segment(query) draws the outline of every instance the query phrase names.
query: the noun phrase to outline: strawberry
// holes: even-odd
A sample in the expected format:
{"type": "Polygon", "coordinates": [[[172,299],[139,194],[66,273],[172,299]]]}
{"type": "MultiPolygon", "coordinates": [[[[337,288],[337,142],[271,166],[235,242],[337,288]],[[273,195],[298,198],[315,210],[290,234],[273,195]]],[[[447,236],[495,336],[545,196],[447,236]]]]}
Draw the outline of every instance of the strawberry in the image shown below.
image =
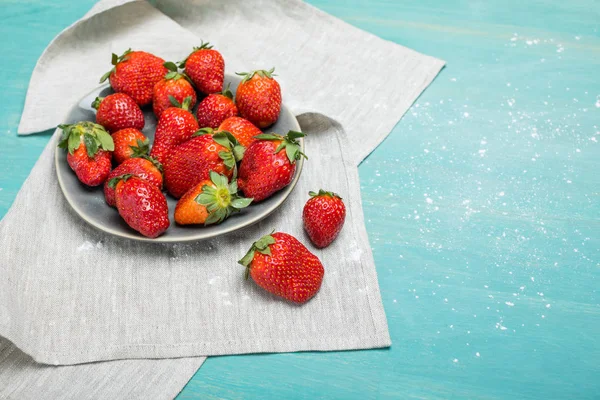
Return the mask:
{"type": "Polygon", "coordinates": [[[235,181],[229,183],[228,178],[211,170],[210,172],[210,179],[204,180],[199,183],[184,194],[178,202],[176,206],[174,216],[177,223],[182,225],[193,224],[203,224],[208,225],[222,222],[234,212],[238,212],[243,208],[247,207],[253,200],[237,196],[237,185],[235,181]]]}
{"type": "Polygon", "coordinates": [[[199,103],[196,114],[198,120],[199,126],[206,127],[217,128],[225,119],[238,115],[238,111],[233,99],[233,95],[228,86],[223,92],[211,94],[205,98],[199,103]]]}
{"type": "Polygon", "coordinates": [[[189,110],[195,106],[197,100],[196,93],[192,85],[187,79],[185,75],[179,73],[176,65],[170,61],[163,64],[169,71],[162,80],[158,81],[154,86],[153,91],[153,111],[156,117],[159,119],[163,111],[172,106],[182,103],[186,98],[190,97],[189,110]]]}
{"type": "Polygon", "coordinates": [[[91,106],[97,110],[96,117],[96,123],[102,125],[109,132],[115,132],[122,129],[131,128],[142,130],[145,124],[144,116],[139,106],[131,97],[124,93],[116,93],[103,97],[97,97],[91,106]]]}
{"type": "Polygon", "coordinates": [[[303,211],[303,222],[304,228],[313,244],[319,248],[327,247],[337,237],[343,226],[346,214],[346,208],[341,198],[335,193],[321,190],[317,193],[313,192],[309,192],[310,198],[305,205],[303,211]]]}
{"type": "Polygon", "coordinates": [[[115,195],[115,190],[108,183],[114,178],[127,174],[146,180],[154,185],[159,189],[162,190],[163,181],[162,170],[162,165],[150,157],[146,156],[141,156],[143,157],[131,158],[126,160],[112,171],[108,176],[104,186],[104,191],[105,199],[108,205],[112,206],[116,206],[115,195]]]}
{"type": "Polygon", "coordinates": [[[263,134],[255,136],[258,140],[251,144],[246,150],[240,165],[238,183],[240,190],[248,197],[252,197],[255,202],[262,201],[289,184],[292,180],[296,166],[295,161],[304,155],[300,150],[300,146],[296,139],[305,136],[302,132],[290,131],[285,137],[274,134],[263,134]]]}
{"type": "Polygon", "coordinates": [[[230,132],[242,146],[247,147],[255,141],[255,136],[262,134],[262,131],[259,129],[249,121],[240,117],[235,116],[228,118],[219,125],[218,130],[230,132]]]}
{"type": "Polygon", "coordinates": [[[72,170],[74,171],[81,182],[88,186],[97,186],[103,183],[106,179],[110,172],[112,152],[114,149],[114,144],[111,137],[102,126],[91,122],[84,121],[69,125],[66,124],[58,126],[63,130],[61,138],[58,145],[59,148],[65,148],[68,150],[67,161],[72,170]]]}
{"type": "Polygon", "coordinates": [[[162,113],[156,128],[154,142],[150,154],[154,158],[163,164],[167,161],[170,152],[178,145],[190,139],[195,132],[199,129],[198,123],[192,113],[188,111],[191,98],[187,97],[181,105],[181,108],[177,107],[170,107],[162,113]]]}
{"type": "Polygon", "coordinates": [[[127,128],[115,132],[111,135],[114,143],[114,150],[113,157],[116,164],[120,164],[129,158],[135,157],[139,157],[143,155],[147,155],[149,151],[149,141],[139,130],[132,128],[127,128]]]}
{"type": "Polygon", "coordinates": [[[306,302],[314,296],[320,289],[324,274],[324,269],[318,257],[310,252],[303,244],[294,237],[286,233],[277,232],[264,236],[252,245],[249,252],[238,262],[246,267],[246,279],[249,274],[259,286],[271,293],[293,302],[301,304],[306,302]]]}
{"type": "Polygon", "coordinates": [[[116,205],[120,215],[129,226],[143,235],[150,238],[156,238],[167,230],[170,224],[168,216],[168,207],[166,199],[163,193],[153,184],[149,181],[126,174],[114,178],[109,181],[109,186],[115,190],[115,195],[116,205]]]}
{"type": "Polygon", "coordinates": [[[126,94],[132,97],[139,106],[143,106],[152,102],[153,88],[155,84],[163,78],[168,71],[163,65],[165,61],[161,58],[149,53],[141,51],[133,51],[129,49],[120,56],[112,53],[112,65],[115,65],[111,70],[101,77],[100,84],[108,78],[114,91],[126,94]]]}
{"type": "Polygon", "coordinates": [[[210,94],[220,92],[223,90],[225,64],[222,56],[218,51],[213,50],[211,44],[202,42],[200,47],[194,47],[193,52],[183,61],[179,65],[180,68],[185,68],[185,72],[190,78],[198,90],[205,94],[210,94]]]}
{"type": "Polygon", "coordinates": [[[194,134],[193,138],[175,148],[164,166],[164,175],[165,187],[173,197],[179,198],[200,182],[209,178],[209,172],[213,171],[231,178],[236,166],[236,158],[240,156],[242,148],[237,143],[233,137],[224,132],[213,133],[212,128],[203,128],[194,134]]]}
{"type": "Polygon", "coordinates": [[[281,92],[279,84],[273,77],[274,68],[268,71],[262,70],[252,71],[248,73],[235,73],[244,77],[237,88],[236,97],[236,102],[240,115],[248,120],[261,129],[265,128],[275,123],[278,119],[281,107],[281,92]]]}

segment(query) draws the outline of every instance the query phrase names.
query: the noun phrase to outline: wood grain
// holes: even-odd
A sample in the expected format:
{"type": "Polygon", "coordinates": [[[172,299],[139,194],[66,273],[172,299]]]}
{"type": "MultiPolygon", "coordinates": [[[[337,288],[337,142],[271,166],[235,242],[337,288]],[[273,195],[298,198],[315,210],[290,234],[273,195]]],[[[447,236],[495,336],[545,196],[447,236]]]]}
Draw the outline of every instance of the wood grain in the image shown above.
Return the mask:
{"type": "MultiPolygon", "coordinates": [[[[413,2],[352,0],[311,0],[311,4],[379,36],[446,60],[447,67],[377,150],[360,167],[363,204],[393,342],[391,350],[217,357],[209,358],[179,396],[183,399],[321,398],[358,399],[395,398],[598,398],[600,349],[596,336],[600,330],[600,303],[597,291],[600,255],[600,180],[599,176],[600,106],[600,4],[595,0],[560,1],[556,0],[487,2],[458,0],[413,2]]],[[[0,10],[0,25],[2,64],[3,95],[0,99],[0,216],[5,214],[48,139],[48,134],[17,138],[16,131],[30,74],[42,50],[55,35],[86,12],[94,1],[4,1],[0,10]]]]}

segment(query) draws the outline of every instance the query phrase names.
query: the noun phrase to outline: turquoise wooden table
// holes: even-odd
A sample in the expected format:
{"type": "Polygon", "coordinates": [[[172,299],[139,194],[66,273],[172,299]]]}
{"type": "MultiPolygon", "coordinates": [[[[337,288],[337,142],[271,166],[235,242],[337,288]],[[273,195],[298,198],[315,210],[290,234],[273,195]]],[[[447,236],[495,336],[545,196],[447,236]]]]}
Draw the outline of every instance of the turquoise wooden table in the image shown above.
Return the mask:
{"type": "MultiPolygon", "coordinates": [[[[342,399],[407,398],[598,398],[600,394],[600,302],[597,290],[600,274],[600,5],[597,0],[557,0],[488,2],[481,0],[424,1],[344,0],[311,0],[314,5],[376,35],[446,60],[449,64],[379,148],[360,167],[363,203],[393,343],[391,350],[239,356],[209,358],[181,393],[179,398],[338,398],[342,399]]],[[[0,101],[0,215],[4,215],[47,141],[50,133],[18,138],[16,132],[30,75],[40,53],[55,35],[86,12],[95,1],[3,0],[0,9],[1,96],[0,101]]]]}

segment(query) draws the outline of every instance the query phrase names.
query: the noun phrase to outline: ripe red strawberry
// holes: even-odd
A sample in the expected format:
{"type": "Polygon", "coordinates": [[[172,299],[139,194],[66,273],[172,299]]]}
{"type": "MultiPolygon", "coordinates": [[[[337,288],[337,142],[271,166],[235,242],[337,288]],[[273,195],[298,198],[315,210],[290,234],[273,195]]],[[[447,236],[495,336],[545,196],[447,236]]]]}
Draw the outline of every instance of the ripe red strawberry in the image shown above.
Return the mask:
{"type": "Polygon", "coordinates": [[[58,147],[68,149],[67,162],[82,183],[89,186],[97,186],[103,183],[106,179],[110,172],[112,152],[114,149],[114,144],[111,137],[102,126],[91,122],[83,121],[75,124],[67,125],[58,125],[63,131],[58,147]]]}
{"type": "Polygon", "coordinates": [[[303,244],[294,237],[285,233],[277,232],[263,237],[253,244],[249,251],[238,263],[246,267],[246,279],[250,275],[259,286],[271,293],[296,303],[305,303],[315,295],[320,289],[324,274],[324,268],[318,257],[310,252],[303,244]]]}
{"type": "Polygon", "coordinates": [[[171,107],[164,111],[158,121],[153,145],[151,150],[150,155],[161,163],[165,164],[170,154],[171,150],[180,144],[190,139],[195,132],[199,129],[198,123],[192,113],[188,111],[191,97],[183,101],[182,108],[176,107],[171,107]]]}
{"type": "Polygon", "coordinates": [[[211,94],[205,98],[199,103],[196,114],[198,120],[199,126],[206,127],[217,128],[225,119],[238,115],[238,111],[233,99],[233,95],[228,86],[223,92],[219,93],[211,94]]]}
{"type": "Polygon", "coordinates": [[[122,129],[131,128],[142,130],[145,124],[144,116],[139,106],[131,97],[124,93],[115,93],[104,97],[97,97],[91,106],[97,110],[96,117],[96,123],[100,124],[109,132],[115,132],[122,129]]]}
{"type": "Polygon", "coordinates": [[[144,156],[145,157],[131,158],[126,160],[112,171],[109,175],[104,185],[104,191],[105,199],[108,205],[112,206],[116,206],[115,195],[115,190],[108,183],[114,178],[127,174],[146,180],[154,185],[159,189],[162,190],[163,181],[162,170],[162,165],[150,157],[144,156]]]}
{"type": "Polygon", "coordinates": [[[305,155],[300,150],[300,146],[296,139],[305,136],[302,132],[290,131],[286,137],[274,134],[263,134],[256,136],[257,140],[246,149],[239,169],[238,186],[245,195],[254,199],[254,202],[262,201],[289,184],[292,180],[296,166],[296,160],[305,155]]]}
{"type": "Polygon", "coordinates": [[[310,198],[305,205],[303,211],[303,222],[304,228],[313,244],[319,248],[323,248],[329,245],[337,237],[343,226],[346,214],[346,208],[341,198],[335,193],[321,190],[317,193],[313,192],[309,192],[310,198]]]}
{"type": "Polygon", "coordinates": [[[167,62],[163,64],[169,71],[164,78],[156,83],[153,89],[153,112],[158,119],[164,110],[175,105],[181,104],[186,98],[190,97],[189,110],[193,109],[197,101],[196,92],[191,84],[184,75],[179,73],[175,64],[171,62],[167,62]]]}
{"type": "Polygon", "coordinates": [[[114,143],[114,149],[113,158],[117,165],[132,157],[139,157],[143,155],[147,155],[149,151],[149,141],[139,130],[132,128],[127,128],[115,132],[111,135],[114,143]]]}
{"type": "Polygon", "coordinates": [[[262,131],[259,129],[249,121],[240,117],[235,116],[228,118],[219,125],[218,130],[230,132],[243,147],[249,147],[255,140],[256,142],[255,136],[262,134],[262,131]]]}
{"type": "Polygon", "coordinates": [[[151,103],[152,99],[154,85],[163,78],[168,71],[163,65],[165,61],[161,58],[149,53],[141,51],[133,51],[129,49],[120,56],[112,53],[112,65],[115,66],[100,79],[100,84],[108,78],[114,91],[127,94],[132,97],[137,104],[141,106],[151,103]]]}
{"type": "Polygon", "coordinates": [[[223,132],[212,134],[213,130],[209,128],[203,128],[196,133],[193,138],[175,148],[168,159],[164,166],[164,180],[166,189],[174,198],[179,198],[200,182],[209,178],[210,170],[225,175],[228,179],[232,176],[236,163],[234,152],[239,155],[239,147],[234,150],[236,144],[231,142],[232,137],[223,132]]]}
{"type": "Polygon", "coordinates": [[[274,68],[268,71],[262,70],[253,71],[248,73],[236,73],[244,77],[237,88],[236,97],[236,103],[240,115],[248,120],[261,129],[269,126],[276,122],[279,116],[281,107],[281,92],[279,84],[273,77],[274,68]]]}
{"type": "Polygon", "coordinates": [[[202,42],[200,47],[194,47],[193,51],[184,61],[179,64],[179,68],[185,68],[185,72],[190,78],[198,90],[206,95],[223,91],[224,74],[225,64],[222,55],[217,51],[212,49],[211,44],[202,42]]]}
{"type": "Polygon", "coordinates": [[[129,226],[143,235],[150,238],[156,238],[167,230],[170,224],[168,216],[168,208],[166,199],[163,193],[154,185],[146,180],[131,176],[126,174],[112,179],[109,184],[115,191],[116,206],[121,216],[129,226]]]}
{"type": "Polygon", "coordinates": [[[177,223],[182,225],[193,224],[203,224],[208,225],[222,222],[233,213],[247,207],[253,200],[237,196],[237,185],[235,181],[229,183],[228,178],[213,171],[210,171],[210,179],[204,180],[199,183],[186,192],[176,205],[174,216],[177,223]]]}

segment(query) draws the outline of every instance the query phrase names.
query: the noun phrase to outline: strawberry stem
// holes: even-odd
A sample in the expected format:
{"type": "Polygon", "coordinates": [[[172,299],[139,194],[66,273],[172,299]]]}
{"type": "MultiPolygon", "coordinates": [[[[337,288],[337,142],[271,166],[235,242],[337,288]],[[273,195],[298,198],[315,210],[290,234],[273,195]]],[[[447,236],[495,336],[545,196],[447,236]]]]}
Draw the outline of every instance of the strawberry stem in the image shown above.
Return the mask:
{"type": "Polygon", "coordinates": [[[242,209],[250,205],[253,199],[245,198],[238,195],[238,189],[236,181],[229,183],[226,176],[210,171],[210,179],[213,185],[204,185],[200,194],[194,199],[197,203],[205,206],[209,214],[204,225],[208,225],[222,222],[233,213],[238,212],[242,209]]]}

